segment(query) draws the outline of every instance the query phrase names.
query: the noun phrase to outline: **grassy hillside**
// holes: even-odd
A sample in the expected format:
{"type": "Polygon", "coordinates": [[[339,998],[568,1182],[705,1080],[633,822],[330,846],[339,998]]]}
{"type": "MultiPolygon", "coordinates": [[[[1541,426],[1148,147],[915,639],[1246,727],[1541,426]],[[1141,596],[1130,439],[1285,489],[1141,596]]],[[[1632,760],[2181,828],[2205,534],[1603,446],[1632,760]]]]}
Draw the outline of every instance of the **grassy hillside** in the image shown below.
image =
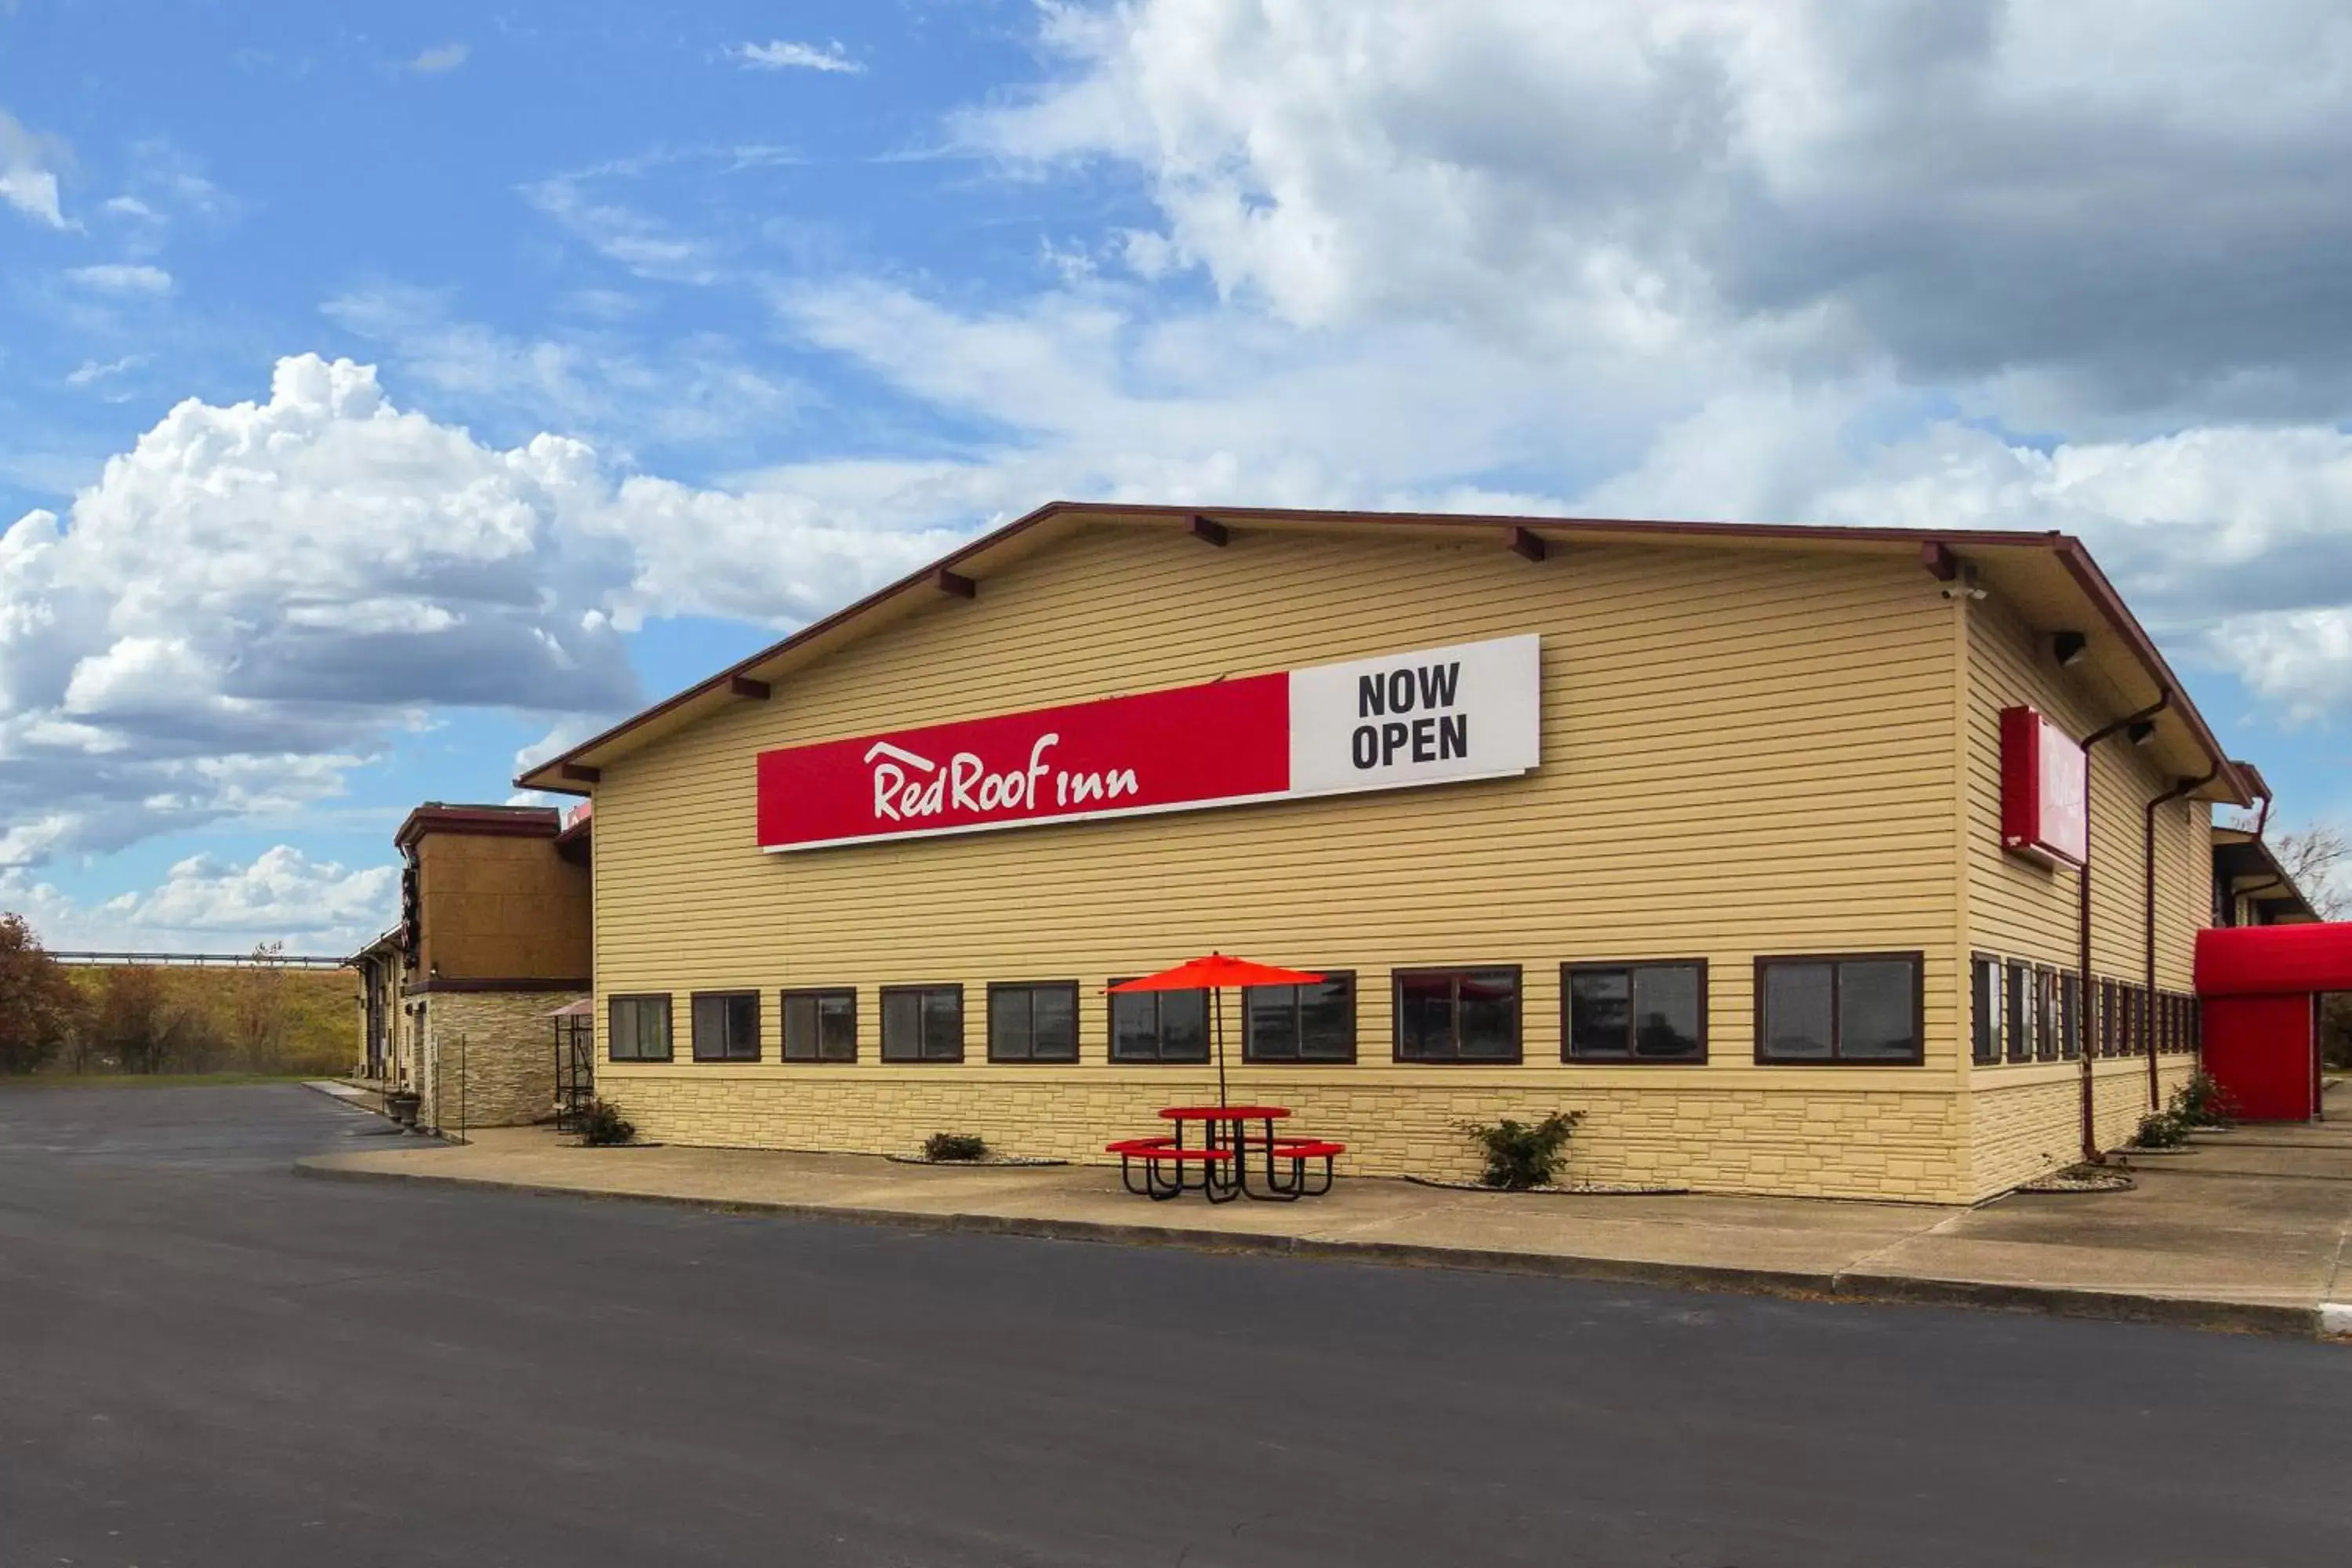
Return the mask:
{"type": "Polygon", "coordinates": [[[349,970],[138,966],[74,968],[68,973],[86,1001],[74,1044],[50,1067],[52,1072],[281,1073],[338,1074],[351,1070],[359,1054],[355,975],[349,970]]]}

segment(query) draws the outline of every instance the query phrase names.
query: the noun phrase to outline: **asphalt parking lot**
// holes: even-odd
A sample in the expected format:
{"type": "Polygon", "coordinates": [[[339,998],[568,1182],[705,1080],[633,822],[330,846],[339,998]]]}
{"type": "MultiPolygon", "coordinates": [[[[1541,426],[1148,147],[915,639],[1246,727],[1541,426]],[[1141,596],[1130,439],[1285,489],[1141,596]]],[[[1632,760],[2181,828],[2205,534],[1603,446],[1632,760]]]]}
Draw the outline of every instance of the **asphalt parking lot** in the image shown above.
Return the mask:
{"type": "Polygon", "coordinates": [[[564,1198],[296,1180],[291,1160],[383,1137],[383,1123],[297,1087],[163,1089],[0,1089],[0,1564],[1775,1564],[2278,1563],[2337,1560],[2352,1539],[2352,1352],[2329,1344],[1982,1312],[1696,1295],[1603,1284],[920,1232],[564,1198]]]}

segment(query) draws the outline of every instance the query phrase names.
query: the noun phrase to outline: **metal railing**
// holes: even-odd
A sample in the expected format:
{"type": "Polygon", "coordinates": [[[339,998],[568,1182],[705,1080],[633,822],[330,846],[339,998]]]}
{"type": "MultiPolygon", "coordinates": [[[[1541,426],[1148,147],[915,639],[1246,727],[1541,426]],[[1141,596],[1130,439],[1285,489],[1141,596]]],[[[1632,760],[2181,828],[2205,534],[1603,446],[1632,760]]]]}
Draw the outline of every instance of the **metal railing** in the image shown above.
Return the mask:
{"type": "Polygon", "coordinates": [[[299,955],[258,957],[249,952],[235,953],[70,951],[48,950],[48,956],[64,964],[99,966],[175,966],[269,967],[331,970],[349,967],[342,958],[299,955]]]}

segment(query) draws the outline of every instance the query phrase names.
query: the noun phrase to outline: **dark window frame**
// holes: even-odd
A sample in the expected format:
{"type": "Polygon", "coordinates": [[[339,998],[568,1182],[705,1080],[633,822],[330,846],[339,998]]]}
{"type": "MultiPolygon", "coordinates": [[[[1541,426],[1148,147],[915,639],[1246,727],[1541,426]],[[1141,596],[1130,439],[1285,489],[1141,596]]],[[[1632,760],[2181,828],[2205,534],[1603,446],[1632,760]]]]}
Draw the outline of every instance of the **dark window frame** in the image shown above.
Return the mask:
{"type": "Polygon", "coordinates": [[[863,1047],[858,1030],[857,989],[853,985],[784,988],[778,993],[781,1060],[789,1064],[818,1066],[849,1066],[857,1063],[863,1047]],[[851,1051],[847,1057],[822,1056],[823,1004],[828,1000],[846,997],[850,1009],[851,1051]],[[791,1004],[803,999],[818,1005],[819,1055],[793,1056],[789,1022],[791,1004]]]}
{"type": "Polygon", "coordinates": [[[1476,1068],[1521,1065],[1525,1058],[1525,978],[1521,964],[1470,963],[1466,963],[1401,966],[1391,969],[1391,1061],[1401,1065],[1476,1068]],[[1511,1012],[1513,1048],[1508,1056],[1465,1057],[1460,1054],[1460,976],[1484,973],[1508,973],[1514,982],[1511,1012]],[[1451,1056],[1405,1056],[1402,1026],[1403,986],[1407,980],[1453,975],[1452,1008],[1455,1054],[1451,1056]]]}
{"type": "Polygon", "coordinates": [[[2034,972],[2034,1059],[2042,1063],[2061,1060],[2060,1022],[2058,1002],[2058,971],[2052,965],[2038,965],[2034,972]]]}
{"type": "Polygon", "coordinates": [[[1255,1047],[1250,1023],[1250,994],[1255,991],[1287,988],[1294,993],[1291,1005],[1302,1039],[1304,1036],[1303,1004],[1296,994],[1299,986],[1267,987],[1247,986],[1240,988],[1242,1058],[1245,1064],[1312,1068],[1353,1066],[1358,1062],[1361,1028],[1360,1017],[1361,992],[1357,970],[1340,968],[1325,969],[1308,965],[1302,972],[1322,974],[1322,984],[1344,980],[1348,994],[1347,1050],[1345,1056],[1264,1055],[1255,1047]]]}
{"type": "Polygon", "coordinates": [[[673,993],[627,993],[610,994],[607,999],[606,1060],[614,1062],[667,1062],[675,1060],[675,1042],[673,993]],[[663,1023],[662,1037],[664,1050],[659,1056],[637,1055],[624,1057],[612,1054],[617,1032],[614,1023],[619,1005],[624,1004],[658,1004],[663,1023]]]}
{"type": "Polygon", "coordinates": [[[1970,957],[1969,987],[1971,1064],[1975,1066],[1998,1066],[2002,1062],[2006,963],[2000,957],[1986,952],[1973,952],[1970,957]]]}
{"type": "Polygon", "coordinates": [[[1760,955],[1754,960],[1751,1004],[1754,1064],[1779,1068],[1895,1068],[1923,1066],[1926,1058],[1925,994],[1926,952],[1921,950],[1760,955]],[[1843,990],[1838,971],[1844,963],[1907,963],[1912,968],[1911,1018],[1914,1050],[1906,1057],[1847,1057],[1841,1054],[1843,990]],[[1775,964],[1827,964],[1831,966],[1831,1054],[1820,1058],[1776,1057],[1768,1052],[1766,971],[1775,964]]]}
{"type": "Polygon", "coordinates": [[[2058,1026],[2060,1060],[2079,1061],[2084,1047],[2082,975],[2074,970],[2063,970],[2059,972],[2058,1026]]]}
{"type": "Polygon", "coordinates": [[[761,1061],[764,1057],[763,1021],[760,993],[757,989],[727,988],[689,992],[689,1048],[691,1060],[701,1063],[738,1063],[761,1061]],[[752,1005],[752,1020],[750,1040],[750,1055],[705,1055],[698,1025],[698,1004],[707,1000],[736,1000],[748,999],[752,1005]]]}
{"type": "Polygon", "coordinates": [[[1118,994],[1110,989],[1139,976],[1121,976],[1107,981],[1105,990],[1106,1058],[1112,1066],[1202,1066],[1213,1060],[1216,1021],[1213,1013],[1219,1004],[1217,992],[1208,989],[1171,992],[1156,991],[1118,994]],[[1163,1000],[1170,995],[1198,995],[1203,999],[1202,1047],[1198,1056],[1169,1056],[1165,1050],[1166,1028],[1163,1000]],[[1155,1054],[1150,1057],[1120,1056],[1118,1010],[1122,1002],[1147,999],[1153,1003],[1155,1054]]]}
{"type": "Polygon", "coordinates": [[[1078,981],[1059,979],[988,983],[986,989],[986,1060],[992,1064],[1066,1066],[1077,1063],[1082,1056],[1078,981]],[[1033,994],[1041,991],[1066,992],[1069,1002],[1070,1038],[1068,1055],[1041,1056],[1036,1054],[1037,1034],[1034,1001],[1030,1004],[1029,1054],[1018,1056],[998,1055],[996,1026],[996,1012],[999,997],[1016,992],[1033,994]]]}
{"type": "Polygon", "coordinates": [[[2026,1063],[2033,1060],[2032,991],[2032,965],[2027,961],[2011,958],[2003,966],[2003,1059],[2010,1064],[2026,1063]]]}
{"type": "Polygon", "coordinates": [[[879,986],[877,994],[877,1059],[891,1065],[940,1066],[960,1064],[966,1058],[968,1029],[967,1009],[964,1005],[964,985],[961,983],[919,983],[879,986]],[[953,1055],[930,1055],[921,1049],[925,1042],[919,1037],[917,1055],[891,1054],[888,1029],[888,1003],[893,996],[908,995],[918,998],[918,1028],[919,1036],[922,1016],[921,997],[935,993],[951,993],[956,999],[957,1014],[956,1048],[953,1055]]]}
{"type": "Polygon", "coordinates": [[[1569,961],[1559,965],[1560,1057],[1563,1063],[1582,1066],[1695,1067],[1707,1064],[1710,1050],[1708,963],[1703,956],[1618,961],[1569,961]],[[1697,1052],[1687,1057],[1641,1056],[1633,1050],[1633,1038],[1638,1031],[1638,1019],[1633,1013],[1633,972],[1646,969],[1692,969],[1697,973],[1697,1052]],[[1622,1056],[1581,1056],[1575,1054],[1572,980],[1576,974],[1618,972],[1628,975],[1628,1052],[1622,1056]]]}

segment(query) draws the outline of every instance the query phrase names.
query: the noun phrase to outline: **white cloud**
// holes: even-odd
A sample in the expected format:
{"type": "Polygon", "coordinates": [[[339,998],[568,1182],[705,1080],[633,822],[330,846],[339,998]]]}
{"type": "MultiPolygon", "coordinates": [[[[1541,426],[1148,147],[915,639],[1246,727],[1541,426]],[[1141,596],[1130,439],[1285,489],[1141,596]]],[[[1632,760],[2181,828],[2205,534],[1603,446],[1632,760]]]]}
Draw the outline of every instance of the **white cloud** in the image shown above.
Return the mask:
{"type": "Polygon", "coordinates": [[[2332,416],[2352,387],[2352,282],[2315,259],[2352,248],[2352,48],[2336,0],[2221,8],[2194,0],[2081,0],[2063,5],[1709,0],[1373,0],[1340,6],[1239,0],[1139,0],[1043,9],[1060,79],[963,117],[970,145],[1035,164],[1098,160],[1131,169],[1163,215],[1148,262],[1195,261],[1221,290],[1312,328],[1428,319],[1541,348],[1608,342],[1628,355],[1693,338],[1737,343],[1759,362],[1805,375],[1895,365],[1909,378],[1991,383],[2054,414],[2200,407],[2211,415],[2332,416]]]}
{"type": "Polygon", "coordinates": [[[301,355],[279,362],[267,403],[182,403],[78,497],[68,519],[35,510],[0,536],[0,821],[49,824],[9,840],[16,861],[115,847],[147,834],[219,819],[298,813],[338,794],[346,771],[436,708],[471,707],[608,718],[639,700],[619,637],[646,616],[705,613],[785,625],[819,613],[942,549],[949,536],[835,523],[803,498],[770,489],[725,494],[614,470],[588,442],[544,434],[504,449],[391,405],[370,367],[301,355]]]}
{"type": "Polygon", "coordinates": [[[146,363],[144,356],[133,354],[124,356],[104,363],[88,359],[64,378],[66,384],[76,387],[90,386],[125,374],[146,363]]]}
{"type": "Polygon", "coordinates": [[[740,345],[719,333],[699,333],[667,343],[649,357],[604,330],[577,331],[558,337],[522,338],[450,315],[441,297],[421,289],[386,287],[339,296],[322,308],[336,323],[383,348],[404,380],[428,384],[461,411],[478,412],[507,421],[531,420],[620,447],[640,440],[701,444],[779,428],[788,421],[802,395],[795,386],[763,374],[742,361],[740,345]]]}
{"type": "Polygon", "coordinates": [[[66,157],[64,143],[56,138],[33,132],[5,110],[0,109],[0,199],[26,216],[58,230],[72,227],[61,211],[59,184],[55,167],[66,157]]]}
{"type": "Polygon", "coordinates": [[[839,42],[819,45],[778,40],[766,43],[745,43],[730,51],[749,69],[807,69],[828,73],[856,74],[865,71],[865,65],[847,57],[839,42]]]}
{"type": "Polygon", "coordinates": [[[456,69],[466,62],[470,53],[469,46],[463,42],[452,42],[425,48],[407,62],[407,69],[422,74],[438,74],[456,69]]]}
{"type": "Polygon", "coordinates": [[[83,266],[67,269],[66,277],[78,284],[102,292],[130,295],[159,295],[170,292],[173,286],[173,276],[167,271],[152,265],[119,263],[83,266]]]}
{"type": "Polygon", "coordinates": [[[282,941],[289,952],[334,955],[349,952],[397,919],[398,870],[393,864],[356,868],[310,858],[297,847],[280,845],[239,866],[201,854],[173,864],[157,888],[87,904],[20,871],[0,868],[0,908],[25,914],[47,946],[62,950],[242,952],[259,942],[282,941]]]}
{"type": "Polygon", "coordinates": [[[642,187],[653,186],[674,201],[705,196],[719,205],[724,183],[745,173],[782,169],[802,162],[790,150],[764,143],[739,143],[662,150],[561,172],[520,187],[526,200],[593,250],[644,279],[699,286],[741,281],[746,274],[736,246],[704,233],[690,232],[650,211],[636,198],[642,187]]]}

